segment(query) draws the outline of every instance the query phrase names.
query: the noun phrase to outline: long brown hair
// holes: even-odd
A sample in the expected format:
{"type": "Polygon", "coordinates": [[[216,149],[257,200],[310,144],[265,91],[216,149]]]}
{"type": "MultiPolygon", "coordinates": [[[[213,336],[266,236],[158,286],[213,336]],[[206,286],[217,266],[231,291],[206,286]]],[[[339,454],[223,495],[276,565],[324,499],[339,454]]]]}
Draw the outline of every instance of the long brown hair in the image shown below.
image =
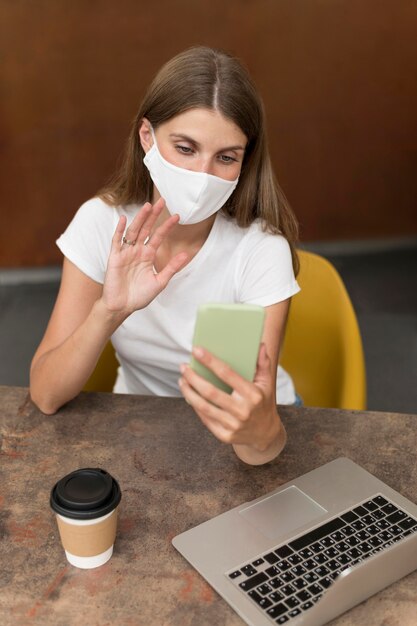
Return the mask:
{"type": "Polygon", "coordinates": [[[147,118],[154,128],[181,113],[193,108],[215,109],[238,126],[248,139],[238,185],[222,209],[224,213],[234,218],[239,226],[247,228],[256,218],[261,218],[264,230],[285,236],[290,245],[295,273],[300,269],[295,248],[298,237],[298,224],[293,212],[273,173],[266,138],[264,106],[261,99],[247,71],[237,59],[222,51],[200,46],[188,49],[174,57],[163,66],[151,83],[133,123],[120,169],[100,192],[100,197],[112,206],[143,203],[152,199],[153,183],[146,167],[143,162],[144,152],[139,139],[139,130],[143,117],[147,118]]]}

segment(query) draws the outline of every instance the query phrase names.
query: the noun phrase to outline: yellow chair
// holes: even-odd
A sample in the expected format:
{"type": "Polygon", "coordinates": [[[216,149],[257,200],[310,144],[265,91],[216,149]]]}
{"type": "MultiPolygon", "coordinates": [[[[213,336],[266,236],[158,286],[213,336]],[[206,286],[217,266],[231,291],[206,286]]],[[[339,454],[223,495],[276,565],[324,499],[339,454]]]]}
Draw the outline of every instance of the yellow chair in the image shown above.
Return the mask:
{"type": "Polygon", "coordinates": [[[85,391],[90,391],[111,392],[113,388],[116,379],[117,371],[119,364],[116,358],[114,349],[110,341],[108,342],[101,355],[95,369],[83,389],[85,391]]]}
{"type": "Polygon", "coordinates": [[[297,280],[302,290],[292,298],[280,363],[292,376],[297,391],[307,406],[333,407],[337,408],[362,410],[366,408],[366,379],[364,357],[361,337],[354,309],[341,277],[331,263],[319,255],[304,251],[299,251],[300,270],[297,280]]]}

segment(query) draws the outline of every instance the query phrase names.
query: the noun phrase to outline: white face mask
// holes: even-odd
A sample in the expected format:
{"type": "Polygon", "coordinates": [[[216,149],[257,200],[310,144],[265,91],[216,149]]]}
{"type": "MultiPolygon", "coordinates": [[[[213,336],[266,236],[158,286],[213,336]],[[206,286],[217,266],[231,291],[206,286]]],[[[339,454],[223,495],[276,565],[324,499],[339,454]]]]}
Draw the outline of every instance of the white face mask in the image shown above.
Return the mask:
{"type": "Polygon", "coordinates": [[[219,177],[202,172],[197,172],[178,167],[170,163],[163,158],[158,149],[153,130],[152,134],[154,141],[153,145],[144,157],[144,162],[157,189],[164,200],[171,215],[176,214],[180,216],[179,224],[194,224],[202,221],[212,215],[224,205],[233,192],[238,182],[239,177],[232,181],[226,180],[219,177]]]}

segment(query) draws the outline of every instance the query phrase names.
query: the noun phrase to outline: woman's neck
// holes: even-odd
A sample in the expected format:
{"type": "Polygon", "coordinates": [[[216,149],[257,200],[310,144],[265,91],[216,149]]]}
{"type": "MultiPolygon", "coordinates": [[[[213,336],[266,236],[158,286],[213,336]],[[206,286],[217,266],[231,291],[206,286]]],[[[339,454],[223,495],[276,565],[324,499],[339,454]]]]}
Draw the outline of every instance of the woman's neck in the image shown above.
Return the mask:
{"type": "MultiPolygon", "coordinates": [[[[214,223],[216,214],[202,222],[191,225],[183,225],[177,224],[168,234],[162,242],[157,251],[154,263],[155,270],[159,272],[169,261],[174,255],[180,252],[186,252],[188,257],[186,265],[196,256],[206,242],[214,223]]],[[[166,219],[170,214],[165,207],[155,226],[156,227],[166,219]]]]}

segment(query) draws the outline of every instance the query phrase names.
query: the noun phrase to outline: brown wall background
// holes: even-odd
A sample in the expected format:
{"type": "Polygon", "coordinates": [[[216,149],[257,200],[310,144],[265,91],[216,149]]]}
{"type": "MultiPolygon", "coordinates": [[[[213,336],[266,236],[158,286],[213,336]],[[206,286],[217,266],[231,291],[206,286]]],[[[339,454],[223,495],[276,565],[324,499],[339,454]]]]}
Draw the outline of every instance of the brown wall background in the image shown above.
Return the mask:
{"type": "Polygon", "coordinates": [[[61,261],[54,242],[81,203],[93,195],[114,169],[145,88],[161,64],[182,49],[198,43],[224,48],[240,57],[249,68],[263,96],[266,107],[272,155],[278,178],[301,223],[301,240],[348,239],[417,234],[417,35],[417,1],[408,0],[175,0],[0,0],[1,99],[0,104],[0,267],[55,264],[61,261]]]}

